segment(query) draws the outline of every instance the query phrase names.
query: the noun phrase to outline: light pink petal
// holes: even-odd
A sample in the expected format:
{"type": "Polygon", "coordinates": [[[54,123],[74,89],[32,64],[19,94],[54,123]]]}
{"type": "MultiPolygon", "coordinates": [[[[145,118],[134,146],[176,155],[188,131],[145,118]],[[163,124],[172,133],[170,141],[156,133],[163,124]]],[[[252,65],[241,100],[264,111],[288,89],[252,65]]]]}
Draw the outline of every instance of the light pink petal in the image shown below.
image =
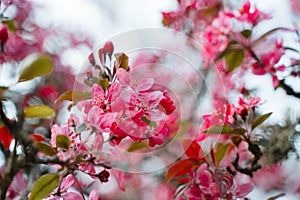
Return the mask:
{"type": "Polygon", "coordinates": [[[129,86],[130,84],[130,77],[128,72],[122,68],[118,69],[118,70],[116,74],[117,78],[121,84],[125,86],[129,86]]]}
{"type": "Polygon", "coordinates": [[[162,92],[158,91],[155,91],[153,92],[140,94],[141,97],[144,98],[147,105],[147,107],[152,108],[156,107],[160,102],[163,98],[164,97],[162,92]]]}
{"type": "Polygon", "coordinates": [[[92,89],[92,93],[93,97],[95,95],[103,95],[104,94],[104,90],[103,89],[100,85],[96,84],[93,84],[92,89]]]}
{"type": "Polygon", "coordinates": [[[84,200],[80,194],[75,192],[69,192],[65,194],[64,193],[63,198],[65,200],[69,200],[73,199],[80,200],[84,200]]]}
{"type": "Polygon", "coordinates": [[[151,121],[155,122],[165,119],[166,116],[165,113],[160,110],[156,109],[154,109],[147,112],[147,118],[151,121]]]}
{"type": "Polygon", "coordinates": [[[97,188],[95,188],[90,192],[89,196],[89,199],[87,200],[98,200],[99,198],[99,193],[97,188]]]}
{"type": "Polygon", "coordinates": [[[236,197],[240,198],[244,197],[250,193],[253,189],[254,188],[252,183],[247,183],[245,184],[239,185],[237,188],[236,193],[236,197]]]}
{"type": "Polygon", "coordinates": [[[112,169],[111,171],[110,169],[111,174],[113,175],[117,182],[119,187],[122,191],[125,191],[124,181],[125,177],[124,173],[120,171],[112,169]]]}
{"type": "Polygon", "coordinates": [[[112,124],[115,120],[115,115],[112,113],[104,113],[106,114],[102,114],[100,117],[100,121],[99,125],[102,130],[104,130],[110,128],[112,124]]]}
{"type": "Polygon", "coordinates": [[[99,128],[99,124],[101,115],[101,110],[98,106],[94,106],[89,112],[87,118],[90,124],[95,127],[98,128],[99,128]]]}
{"type": "Polygon", "coordinates": [[[112,102],[119,97],[121,90],[121,88],[120,83],[116,82],[115,82],[111,84],[107,91],[107,101],[111,103],[112,102]]]}
{"type": "Polygon", "coordinates": [[[74,183],[74,179],[73,175],[70,174],[68,175],[64,178],[63,179],[61,183],[61,191],[67,191],[74,183]]]}
{"type": "Polygon", "coordinates": [[[57,125],[55,124],[51,129],[51,138],[50,143],[52,146],[56,146],[56,139],[57,135],[62,134],[62,132],[61,128],[57,125]]]}
{"type": "Polygon", "coordinates": [[[154,83],[154,79],[150,78],[146,78],[148,79],[144,79],[140,81],[139,82],[139,86],[138,84],[137,90],[142,92],[148,90],[152,87],[154,83]]]}
{"type": "Polygon", "coordinates": [[[92,150],[95,152],[98,152],[102,150],[103,143],[104,141],[103,136],[100,134],[96,134],[95,138],[94,138],[92,146],[92,150]]]}

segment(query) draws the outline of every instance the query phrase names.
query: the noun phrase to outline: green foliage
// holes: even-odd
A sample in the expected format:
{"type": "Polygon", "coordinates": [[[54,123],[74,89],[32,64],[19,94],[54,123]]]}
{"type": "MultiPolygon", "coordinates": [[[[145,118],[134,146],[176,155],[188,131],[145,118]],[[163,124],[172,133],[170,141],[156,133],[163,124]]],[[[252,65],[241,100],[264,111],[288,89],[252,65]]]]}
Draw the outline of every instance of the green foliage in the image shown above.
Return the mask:
{"type": "Polygon", "coordinates": [[[228,72],[231,72],[242,64],[243,61],[245,56],[245,51],[242,49],[239,49],[235,50],[227,50],[227,53],[225,55],[225,59],[227,64],[227,68],[228,72]]]}
{"type": "Polygon", "coordinates": [[[68,149],[71,144],[71,143],[70,139],[66,136],[61,134],[62,135],[57,135],[56,139],[56,143],[57,147],[61,148],[68,149]]]}
{"type": "Polygon", "coordinates": [[[252,31],[248,29],[244,30],[241,32],[241,34],[242,36],[246,38],[250,38],[252,34],[252,31]]]}
{"type": "Polygon", "coordinates": [[[144,141],[140,141],[142,142],[134,142],[128,147],[127,151],[130,152],[131,152],[147,148],[148,146],[146,142],[144,141]]]}
{"type": "Polygon", "coordinates": [[[61,177],[57,174],[48,174],[41,176],[35,183],[32,188],[32,190],[30,196],[30,200],[38,200],[42,199],[51,193],[58,185],[60,178],[61,177]]]}
{"type": "Polygon", "coordinates": [[[21,71],[18,82],[21,82],[30,80],[39,76],[42,76],[47,75],[51,73],[53,69],[53,63],[52,59],[49,55],[45,54],[32,54],[34,55],[30,55],[23,60],[23,68],[21,71]]]}
{"type": "Polygon", "coordinates": [[[91,93],[89,92],[85,92],[77,90],[70,90],[72,91],[67,91],[61,94],[56,101],[58,102],[61,101],[66,100],[71,101],[75,103],[76,103],[83,100],[89,99],[91,97],[91,93]]]}
{"type": "Polygon", "coordinates": [[[48,106],[44,105],[32,105],[34,106],[30,106],[26,108],[25,107],[24,113],[24,117],[27,118],[43,118],[50,117],[54,114],[54,110],[48,106]]]}
{"type": "Polygon", "coordinates": [[[15,22],[12,20],[6,19],[1,21],[2,23],[2,24],[6,25],[9,30],[9,31],[14,32],[18,29],[17,28],[15,22]]]}
{"type": "Polygon", "coordinates": [[[272,112],[268,113],[267,113],[256,118],[252,123],[252,130],[256,128],[257,126],[261,124],[267,119],[271,116],[272,112]]]}
{"type": "Polygon", "coordinates": [[[216,150],[215,155],[215,159],[217,166],[220,163],[225,156],[226,154],[230,149],[231,145],[229,144],[219,144],[216,150]]]}
{"type": "Polygon", "coordinates": [[[34,144],[37,149],[41,152],[45,154],[45,155],[52,156],[56,155],[56,152],[54,148],[48,144],[43,142],[37,142],[34,144]]]}

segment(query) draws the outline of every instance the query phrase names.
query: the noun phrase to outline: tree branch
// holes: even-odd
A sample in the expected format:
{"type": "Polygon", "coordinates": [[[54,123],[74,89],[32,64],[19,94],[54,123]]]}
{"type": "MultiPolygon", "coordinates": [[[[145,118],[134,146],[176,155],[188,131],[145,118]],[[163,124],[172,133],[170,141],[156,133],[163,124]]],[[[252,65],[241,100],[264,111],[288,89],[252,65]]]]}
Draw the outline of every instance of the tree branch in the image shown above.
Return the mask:
{"type": "Polygon", "coordinates": [[[285,83],[284,80],[281,80],[277,88],[281,87],[284,91],[285,89],[286,94],[289,95],[293,96],[297,98],[300,98],[300,92],[295,92],[293,88],[285,83]]]}

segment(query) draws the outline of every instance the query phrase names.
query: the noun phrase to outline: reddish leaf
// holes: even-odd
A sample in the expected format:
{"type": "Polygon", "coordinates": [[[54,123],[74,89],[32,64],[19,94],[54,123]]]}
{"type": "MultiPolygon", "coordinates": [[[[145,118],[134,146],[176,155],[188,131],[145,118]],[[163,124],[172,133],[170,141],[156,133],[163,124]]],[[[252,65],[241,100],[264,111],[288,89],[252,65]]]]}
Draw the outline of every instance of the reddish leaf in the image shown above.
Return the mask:
{"type": "Polygon", "coordinates": [[[184,143],[184,145],[190,145],[186,148],[185,153],[189,158],[195,159],[199,161],[205,161],[205,155],[201,147],[197,142],[193,141],[192,140],[191,144],[189,140],[186,140],[184,143]]]}
{"type": "Polygon", "coordinates": [[[168,181],[172,179],[183,175],[189,172],[193,167],[198,166],[199,166],[199,164],[198,160],[192,159],[183,159],[185,160],[181,160],[176,163],[168,169],[167,174],[165,178],[165,181],[168,181]]]}
{"type": "Polygon", "coordinates": [[[47,140],[46,139],[46,138],[39,134],[30,134],[29,136],[35,141],[38,142],[47,140]]]}
{"type": "Polygon", "coordinates": [[[192,179],[188,178],[181,178],[175,181],[179,183],[181,184],[185,184],[187,183],[192,179]]]}
{"type": "Polygon", "coordinates": [[[0,127],[0,140],[6,150],[8,150],[11,142],[13,138],[13,136],[8,129],[4,126],[0,127]]]}

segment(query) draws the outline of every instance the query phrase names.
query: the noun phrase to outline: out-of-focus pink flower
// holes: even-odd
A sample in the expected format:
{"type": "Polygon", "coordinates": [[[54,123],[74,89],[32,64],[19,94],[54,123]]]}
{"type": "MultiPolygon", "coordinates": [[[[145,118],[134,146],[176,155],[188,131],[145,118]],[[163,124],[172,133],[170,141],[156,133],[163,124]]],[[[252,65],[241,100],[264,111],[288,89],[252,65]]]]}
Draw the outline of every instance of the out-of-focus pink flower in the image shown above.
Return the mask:
{"type": "Polygon", "coordinates": [[[60,126],[59,126],[55,124],[51,129],[51,137],[50,144],[54,147],[56,147],[56,138],[57,136],[62,134],[68,136],[70,136],[71,135],[70,130],[70,126],[69,128],[68,124],[64,124],[60,126]]]}
{"type": "Polygon", "coordinates": [[[99,195],[98,188],[94,188],[90,193],[89,195],[89,199],[87,200],[98,200],[99,199],[99,195]]]}
{"type": "Polygon", "coordinates": [[[267,14],[262,12],[255,7],[252,10],[251,8],[251,4],[249,0],[247,1],[246,1],[242,8],[241,8],[239,12],[240,12],[240,16],[237,17],[237,19],[241,21],[245,21],[251,24],[255,25],[259,23],[260,21],[265,20],[270,18],[271,17],[267,14]]]}
{"type": "MultiPolygon", "coordinates": [[[[62,194],[62,198],[67,200],[70,199],[83,200],[83,198],[79,193],[75,192],[69,192],[65,193],[63,196],[62,194]]],[[[61,199],[60,197],[59,199],[61,199]]]]}
{"type": "Polygon", "coordinates": [[[61,187],[60,188],[62,192],[66,191],[73,185],[75,180],[74,179],[73,175],[70,174],[68,175],[62,179],[61,183],[61,187]]]}
{"type": "Polygon", "coordinates": [[[274,188],[279,188],[277,187],[282,186],[286,185],[284,184],[287,177],[281,165],[282,164],[276,164],[272,166],[267,166],[254,173],[254,176],[253,181],[255,185],[265,190],[266,191],[268,191],[274,188]],[[276,176],[273,175],[276,174],[276,176]]]}
{"type": "Polygon", "coordinates": [[[214,105],[215,109],[213,113],[211,114],[203,115],[204,122],[202,126],[202,130],[208,129],[209,127],[219,125],[223,125],[234,122],[234,118],[233,116],[235,112],[235,108],[234,105],[231,104],[222,100],[216,100],[215,104],[214,105]]]}
{"type": "Polygon", "coordinates": [[[261,99],[258,97],[248,97],[248,98],[246,101],[243,95],[241,94],[239,97],[238,101],[239,107],[236,107],[235,109],[238,114],[242,117],[246,117],[247,116],[249,111],[250,111],[260,103],[261,99]]]}
{"type": "Polygon", "coordinates": [[[219,27],[212,26],[208,26],[205,30],[203,34],[203,42],[204,50],[205,50],[202,55],[202,58],[206,60],[212,60],[221,52],[225,50],[229,42],[229,40],[225,34],[221,31],[219,27]]]}
{"type": "Polygon", "coordinates": [[[250,177],[246,175],[239,173],[238,172],[234,178],[234,182],[233,189],[232,187],[233,192],[237,198],[242,198],[248,195],[254,188],[254,186],[250,177]]]}
{"type": "Polygon", "coordinates": [[[256,97],[249,97],[247,102],[246,100],[245,100],[243,95],[240,95],[238,100],[238,104],[242,107],[246,107],[246,108],[250,109],[256,106],[260,103],[261,99],[262,98],[256,97]]]}
{"type": "Polygon", "coordinates": [[[52,102],[58,98],[58,94],[57,90],[54,86],[50,84],[47,84],[43,86],[38,89],[38,92],[41,97],[44,98],[50,102],[52,102]]]}
{"type": "Polygon", "coordinates": [[[285,66],[283,65],[278,66],[278,64],[280,60],[284,53],[282,42],[277,41],[275,46],[274,50],[267,53],[261,55],[260,58],[261,63],[255,62],[252,65],[252,72],[257,75],[263,75],[268,73],[272,75],[273,81],[273,86],[276,87],[278,86],[279,82],[279,81],[276,74],[277,71],[283,71],[285,70],[285,66]]]}
{"type": "Polygon", "coordinates": [[[300,2],[297,0],[290,0],[289,3],[290,1],[290,6],[292,10],[295,14],[300,14],[300,2]]]}

